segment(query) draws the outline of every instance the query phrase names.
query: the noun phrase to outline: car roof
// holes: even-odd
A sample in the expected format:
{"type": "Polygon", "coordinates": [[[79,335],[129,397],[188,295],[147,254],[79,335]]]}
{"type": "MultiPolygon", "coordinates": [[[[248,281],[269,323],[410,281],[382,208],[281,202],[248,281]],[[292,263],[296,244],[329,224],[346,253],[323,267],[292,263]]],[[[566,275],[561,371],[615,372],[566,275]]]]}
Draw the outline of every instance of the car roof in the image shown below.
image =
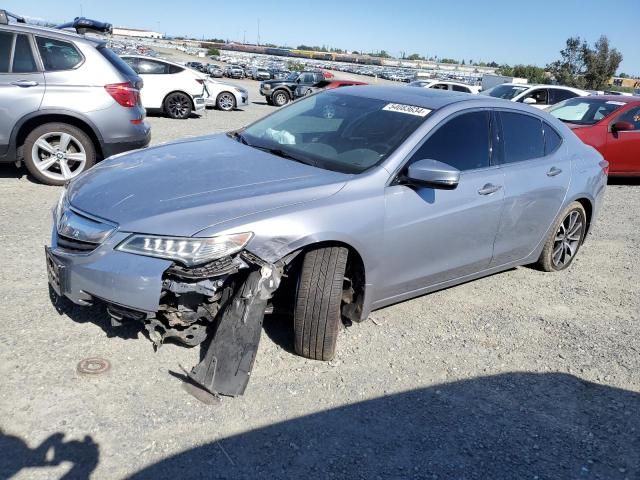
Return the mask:
{"type": "Polygon", "coordinates": [[[591,95],[588,100],[601,100],[604,102],[609,101],[613,101],[623,103],[633,103],[640,102],[640,96],[633,96],[611,95],[591,95]]]}
{"type": "Polygon", "coordinates": [[[416,88],[409,88],[406,86],[377,86],[367,85],[354,89],[349,88],[341,89],[337,89],[336,92],[345,92],[346,94],[408,105],[412,105],[433,110],[441,108],[455,103],[467,101],[483,102],[490,106],[500,106],[512,108],[514,103],[488,96],[471,95],[464,92],[454,92],[434,89],[416,88]]]}
{"type": "Polygon", "coordinates": [[[80,35],[74,32],[67,30],[52,28],[29,24],[11,23],[7,25],[1,25],[2,29],[8,29],[13,31],[31,34],[41,35],[62,40],[85,43],[96,46],[106,43],[105,39],[101,37],[91,37],[84,35],[80,35]]]}
{"type": "MultiPolygon", "coordinates": [[[[184,67],[188,65],[174,62],[163,58],[151,57],[143,55],[133,54],[124,54],[120,56],[122,57],[120,58],[139,58],[147,60],[158,61],[169,64],[184,68],[184,67]]],[[[197,63],[195,62],[186,62],[189,63],[197,63]]]]}

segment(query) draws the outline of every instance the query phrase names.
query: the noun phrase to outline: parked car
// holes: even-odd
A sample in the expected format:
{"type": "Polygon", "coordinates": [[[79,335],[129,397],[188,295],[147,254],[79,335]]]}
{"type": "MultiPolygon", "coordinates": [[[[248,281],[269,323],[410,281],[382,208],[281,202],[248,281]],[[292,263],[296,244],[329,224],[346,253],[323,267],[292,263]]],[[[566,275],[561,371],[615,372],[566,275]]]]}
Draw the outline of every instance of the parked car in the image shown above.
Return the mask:
{"type": "Polygon", "coordinates": [[[480,92],[481,94],[526,104],[542,109],[560,102],[567,99],[582,96],[590,96],[589,92],[576,88],[560,86],[519,84],[513,83],[504,83],[496,86],[484,91],[480,92]]]}
{"type": "Polygon", "coordinates": [[[145,119],[145,112],[140,102],[141,78],[105,46],[104,41],[65,31],[17,23],[0,23],[0,162],[24,162],[30,174],[40,182],[52,185],[62,185],[92,166],[98,161],[117,153],[147,146],[150,140],[150,128],[145,119]]]}
{"type": "Polygon", "coordinates": [[[248,91],[243,88],[222,82],[216,81],[209,78],[205,78],[205,105],[208,107],[214,107],[224,111],[230,111],[235,109],[240,106],[244,106],[248,105],[248,91]]]}
{"type": "Polygon", "coordinates": [[[203,64],[200,62],[195,62],[191,61],[193,62],[188,62],[185,64],[186,66],[195,70],[199,72],[203,72],[205,68],[203,64]]]}
{"type": "Polygon", "coordinates": [[[287,77],[283,79],[278,79],[263,81],[260,85],[260,94],[264,96],[268,104],[280,107],[290,102],[295,97],[295,90],[299,87],[309,87],[323,80],[325,75],[321,72],[302,71],[304,72],[293,72],[287,77]]]}
{"type": "Polygon", "coordinates": [[[477,86],[474,86],[457,82],[434,80],[417,80],[409,83],[408,86],[415,87],[436,89],[468,93],[473,94],[479,94],[481,87],[477,86]]]}
{"type": "Polygon", "coordinates": [[[339,88],[348,86],[367,85],[367,83],[365,82],[346,80],[330,80],[326,79],[309,86],[305,85],[299,85],[294,92],[294,97],[298,98],[312,94],[322,90],[329,90],[335,88],[339,88]]]}
{"type": "Polygon", "coordinates": [[[143,79],[145,87],[141,94],[142,104],[149,111],[160,111],[169,117],[175,119],[187,119],[194,113],[202,112],[205,108],[204,89],[204,77],[196,71],[173,62],[156,58],[152,59],[144,56],[124,55],[120,57],[143,79]]]}
{"type": "Polygon", "coordinates": [[[241,79],[245,77],[245,73],[243,68],[237,65],[230,65],[225,69],[224,74],[225,77],[237,79],[241,79]]]}
{"type": "Polygon", "coordinates": [[[570,99],[552,107],[549,111],[552,115],[565,122],[582,141],[598,150],[609,163],[609,175],[614,176],[640,176],[640,97],[616,96],[583,97],[570,99]]]}
{"type": "Polygon", "coordinates": [[[214,78],[222,78],[224,75],[224,70],[220,67],[216,65],[209,65],[207,69],[207,71],[208,75],[214,78]]]}
{"type": "Polygon", "coordinates": [[[255,80],[267,80],[271,79],[271,73],[266,69],[259,68],[258,70],[257,68],[252,78],[255,80]]]}
{"type": "Polygon", "coordinates": [[[334,355],[341,322],[363,321],[374,309],[518,266],[536,263],[546,272],[562,271],[571,265],[597,216],[607,183],[607,163],[596,150],[583,144],[567,126],[548,113],[486,97],[455,93],[444,95],[432,90],[372,86],[364,88],[335,89],[305,98],[238,131],[176,142],[110,159],[72,182],[59,200],[46,261],[52,290],[83,306],[101,299],[117,323],[129,320],[143,324],[156,344],[172,339],[188,345],[200,344],[214,331],[201,362],[188,375],[205,390],[234,396],[244,393],[260,339],[263,317],[271,299],[285,309],[290,298],[295,352],[311,359],[330,360],[334,355]]]}

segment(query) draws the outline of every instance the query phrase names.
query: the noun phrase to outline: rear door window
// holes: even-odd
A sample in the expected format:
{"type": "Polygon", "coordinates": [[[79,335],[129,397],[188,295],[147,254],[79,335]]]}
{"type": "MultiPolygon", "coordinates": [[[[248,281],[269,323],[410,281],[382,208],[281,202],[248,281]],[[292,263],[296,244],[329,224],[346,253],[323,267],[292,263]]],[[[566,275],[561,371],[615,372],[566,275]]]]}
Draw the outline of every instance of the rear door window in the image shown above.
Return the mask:
{"type": "Polygon", "coordinates": [[[7,32],[0,32],[0,73],[8,73],[10,64],[13,41],[14,34],[7,32]]]}
{"type": "Polygon", "coordinates": [[[545,154],[545,146],[542,125],[542,121],[535,117],[523,114],[510,112],[500,112],[499,116],[501,120],[503,136],[504,154],[504,163],[513,163],[543,157],[545,154]]]}
{"type": "Polygon", "coordinates": [[[452,85],[452,90],[454,91],[461,92],[470,93],[470,89],[466,87],[458,85],[452,85]]]}
{"type": "Polygon", "coordinates": [[[489,112],[483,111],[477,111],[460,114],[447,122],[431,135],[413,156],[411,162],[426,159],[438,160],[454,167],[462,171],[490,167],[490,131],[489,112]]]}
{"type": "Polygon", "coordinates": [[[17,73],[32,73],[37,71],[37,68],[34,56],[28,36],[23,34],[18,34],[16,37],[13,62],[12,68],[12,72],[17,73]]]}
{"type": "Polygon", "coordinates": [[[535,89],[520,99],[519,102],[524,102],[525,99],[530,98],[535,99],[535,104],[540,105],[548,105],[548,94],[547,89],[535,89]]]}
{"type": "Polygon", "coordinates": [[[57,71],[70,70],[79,66],[83,61],[83,57],[76,47],[72,43],[55,39],[40,37],[36,37],[36,43],[46,71],[57,71]]]}
{"type": "Polygon", "coordinates": [[[554,88],[549,88],[549,105],[553,105],[560,102],[568,99],[573,98],[579,95],[569,90],[554,88]]]}

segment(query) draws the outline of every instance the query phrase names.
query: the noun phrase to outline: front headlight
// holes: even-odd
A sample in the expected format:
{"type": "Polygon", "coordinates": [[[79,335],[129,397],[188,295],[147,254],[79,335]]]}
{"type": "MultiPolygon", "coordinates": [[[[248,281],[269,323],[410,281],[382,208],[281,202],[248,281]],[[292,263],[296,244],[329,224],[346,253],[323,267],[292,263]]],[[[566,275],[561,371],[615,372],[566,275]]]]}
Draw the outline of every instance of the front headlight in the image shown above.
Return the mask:
{"type": "Polygon", "coordinates": [[[115,248],[119,251],[177,261],[189,267],[201,264],[236,253],[243,249],[252,237],[252,232],[240,233],[203,238],[187,237],[164,237],[151,235],[133,234],[115,248]]]}
{"type": "Polygon", "coordinates": [[[67,189],[66,184],[63,188],[55,208],[54,211],[54,220],[56,224],[59,220],[63,212],[66,200],[67,189]]]}
{"type": "Polygon", "coordinates": [[[265,85],[263,85],[263,89],[266,90],[271,89],[271,85],[267,84],[265,85]]]}

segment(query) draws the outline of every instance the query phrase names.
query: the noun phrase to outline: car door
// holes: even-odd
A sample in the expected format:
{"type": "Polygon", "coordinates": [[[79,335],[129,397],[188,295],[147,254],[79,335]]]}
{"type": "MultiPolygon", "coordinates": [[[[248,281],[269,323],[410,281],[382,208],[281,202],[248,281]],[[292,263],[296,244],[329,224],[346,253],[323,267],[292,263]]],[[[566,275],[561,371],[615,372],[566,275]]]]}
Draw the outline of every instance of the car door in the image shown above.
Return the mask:
{"type": "Polygon", "coordinates": [[[12,131],[17,122],[26,115],[39,110],[45,91],[45,79],[34,53],[33,38],[29,35],[7,31],[0,31],[0,105],[4,106],[0,110],[0,156],[6,154],[10,141],[12,131]]]}
{"type": "Polygon", "coordinates": [[[385,188],[385,232],[383,261],[386,282],[376,296],[387,299],[463,277],[484,270],[490,262],[503,203],[503,174],[500,168],[492,164],[491,155],[492,150],[490,112],[486,110],[463,111],[451,117],[432,132],[409,159],[400,173],[398,179],[412,162],[425,159],[434,159],[458,168],[461,172],[459,184],[455,189],[446,190],[406,185],[397,179],[385,188]]]}
{"type": "Polygon", "coordinates": [[[571,178],[571,163],[566,149],[562,144],[562,137],[549,125],[538,117],[521,112],[498,111],[494,115],[499,119],[500,131],[500,141],[495,152],[505,176],[504,187],[504,207],[495,243],[492,266],[504,265],[524,259],[531,254],[543,238],[562,207],[571,178]]]}
{"type": "Polygon", "coordinates": [[[609,124],[607,135],[605,157],[610,163],[610,174],[623,174],[640,173],[640,106],[636,106],[628,109],[615,117],[609,124]],[[611,126],[615,123],[621,121],[631,122],[635,126],[634,130],[615,132],[612,131],[611,126]]]}

